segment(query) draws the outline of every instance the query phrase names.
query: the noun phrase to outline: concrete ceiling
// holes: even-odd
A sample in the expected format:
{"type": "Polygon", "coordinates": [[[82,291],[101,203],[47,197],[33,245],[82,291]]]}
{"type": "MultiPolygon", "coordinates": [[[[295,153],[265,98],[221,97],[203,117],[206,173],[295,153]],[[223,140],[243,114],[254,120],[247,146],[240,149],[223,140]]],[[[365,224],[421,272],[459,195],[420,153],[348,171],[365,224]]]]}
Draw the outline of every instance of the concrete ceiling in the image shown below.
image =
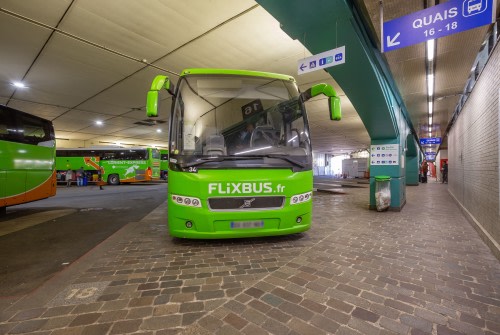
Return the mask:
{"type": "MultiPolygon", "coordinates": [[[[281,30],[278,22],[253,0],[190,0],[186,1],[86,0],[0,0],[0,103],[53,120],[59,147],[100,145],[112,143],[167,146],[170,100],[165,93],[161,113],[156,123],[144,125],[146,93],[155,74],[168,74],[175,83],[182,69],[196,67],[231,68],[275,72],[295,76],[302,91],[315,83],[326,82],[334,85],[342,100],[343,121],[329,121],[326,102],[318,99],[307,104],[314,151],[340,154],[369,148],[370,139],[352,104],[332,78],[324,70],[297,76],[297,60],[312,55],[297,41],[293,40],[281,30]],[[21,80],[28,88],[18,89],[11,84],[21,80]],[[103,121],[102,127],[95,124],[96,120],[103,121]]],[[[434,136],[440,136],[445,130],[470,71],[488,27],[484,27],[440,39],[437,44],[436,75],[436,94],[434,136]]],[[[420,137],[427,137],[427,103],[425,75],[425,45],[421,44],[385,54],[396,83],[408,109],[414,127],[420,137]]],[[[403,7],[399,0],[384,0],[384,21],[424,9],[423,0],[406,0],[403,7]]],[[[380,36],[379,0],[360,1],[372,21],[375,35],[380,36]]]]}

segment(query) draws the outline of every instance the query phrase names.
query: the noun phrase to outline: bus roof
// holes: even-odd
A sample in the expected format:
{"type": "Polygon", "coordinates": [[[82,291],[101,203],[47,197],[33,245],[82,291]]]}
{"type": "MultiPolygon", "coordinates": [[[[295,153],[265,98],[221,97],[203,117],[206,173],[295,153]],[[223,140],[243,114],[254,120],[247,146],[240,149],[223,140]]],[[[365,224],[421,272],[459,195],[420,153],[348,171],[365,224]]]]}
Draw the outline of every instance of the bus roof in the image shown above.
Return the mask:
{"type": "Polygon", "coordinates": [[[49,120],[45,118],[32,114],[25,112],[11,107],[5,106],[7,105],[0,104],[0,109],[2,109],[6,110],[20,114],[29,115],[30,117],[45,121],[46,121],[52,124],[53,123],[49,120]]]}
{"type": "Polygon", "coordinates": [[[287,75],[267,72],[251,71],[244,70],[226,69],[201,68],[200,68],[192,68],[183,70],[180,76],[197,75],[211,74],[232,75],[240,75],[249,76],[270,78],[283,80],[287,80],[292,82],[296,82],[295,81],[294,77],[287,75]]]}

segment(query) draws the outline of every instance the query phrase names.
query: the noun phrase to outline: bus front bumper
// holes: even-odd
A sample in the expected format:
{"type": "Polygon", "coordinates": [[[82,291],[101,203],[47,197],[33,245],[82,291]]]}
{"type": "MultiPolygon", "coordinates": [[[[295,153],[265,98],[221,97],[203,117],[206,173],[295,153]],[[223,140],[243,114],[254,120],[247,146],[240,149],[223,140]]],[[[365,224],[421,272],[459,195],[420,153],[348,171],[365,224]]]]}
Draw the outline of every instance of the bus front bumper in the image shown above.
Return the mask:
{"type": "Polygon", "coordinates": [[[170,235],[181,238],[202,239],[242,238],[251,237],[274,236],[294,234],[306,231],[311,228],[312,216],[312,202],[290,206],[275,210],[251,211],[216,212],[203,208],[192,208],[184,207],[182,208],[174,203],[169,203],[168,223],[170,235]],[[171,212],[172,206],[177,206],[175,210],[171,212]]]}

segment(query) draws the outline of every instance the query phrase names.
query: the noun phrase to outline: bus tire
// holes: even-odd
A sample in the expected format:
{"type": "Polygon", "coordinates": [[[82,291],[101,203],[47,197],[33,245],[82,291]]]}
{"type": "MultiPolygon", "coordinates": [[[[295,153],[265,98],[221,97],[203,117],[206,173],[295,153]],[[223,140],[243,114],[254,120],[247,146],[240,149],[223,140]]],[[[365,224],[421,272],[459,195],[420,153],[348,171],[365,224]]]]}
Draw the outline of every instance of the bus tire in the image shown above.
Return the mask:
{"type": "Polygon", "coordinates": [[[108,176],[108,181],[106,182],[110,185],[118,185],[120,184],[120,180],[118,175],[117,174],[113,174],[108,176]]]}

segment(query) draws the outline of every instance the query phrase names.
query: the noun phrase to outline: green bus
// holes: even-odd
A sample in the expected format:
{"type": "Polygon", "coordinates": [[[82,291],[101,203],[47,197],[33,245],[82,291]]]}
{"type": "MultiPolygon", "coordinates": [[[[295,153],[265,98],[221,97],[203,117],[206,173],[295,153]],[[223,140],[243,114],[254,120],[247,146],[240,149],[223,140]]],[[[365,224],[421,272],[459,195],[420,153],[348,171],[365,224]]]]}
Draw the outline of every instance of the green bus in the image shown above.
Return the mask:
{"type": "Polygon", "coordinates": [[[8,107],[0,104],[0,214],[6,214],[6,207],[33,201],[56,195],[55,148],[55,140],[54,129],[51,121],[8,107]]]}
{"type": "Polygon", "coordinates": [[[328,97],[331,120],[341,120],[340,100],[332,87],[326,84],[317,84],[300,94],[295,78],[287,75],[251,71],[218,69],[187,69],[182,72],[174,90],[168,77],[160,75],[155,78],[147,97],[147,114],[150,118],[158,115],[159,90],[165,89],[173,96],[170,120],[169,151],[168,225],[171,236],[186,238],[223,238],[250,237],[293,234],[309,230],[312,219],[312,194],[313,190],[312,151],[305,102],[321,93],[328,97]]]}
{"type": "Polygon", "coordinates": [[[84,170],[92,181],[98,181],[99,177],[99,171],[101,171],[101,180],[110,185],[117,185],[121,183],[131,183],[155,180],[160,179],[160,153],[159,149],[155,148],[132,147],[128,148],[114,147],[103,147],[99,148],[61,148],[56,150],[56,168],[58,176],[64,176],[67,170],[77,170],[83,167],[84,170]]]}
{"type": "Polygon", "coordinates": [[[160,178],[166,180],[167,180],[168,174],[168,150],[164,149],[160,149],[160,178]]]}

